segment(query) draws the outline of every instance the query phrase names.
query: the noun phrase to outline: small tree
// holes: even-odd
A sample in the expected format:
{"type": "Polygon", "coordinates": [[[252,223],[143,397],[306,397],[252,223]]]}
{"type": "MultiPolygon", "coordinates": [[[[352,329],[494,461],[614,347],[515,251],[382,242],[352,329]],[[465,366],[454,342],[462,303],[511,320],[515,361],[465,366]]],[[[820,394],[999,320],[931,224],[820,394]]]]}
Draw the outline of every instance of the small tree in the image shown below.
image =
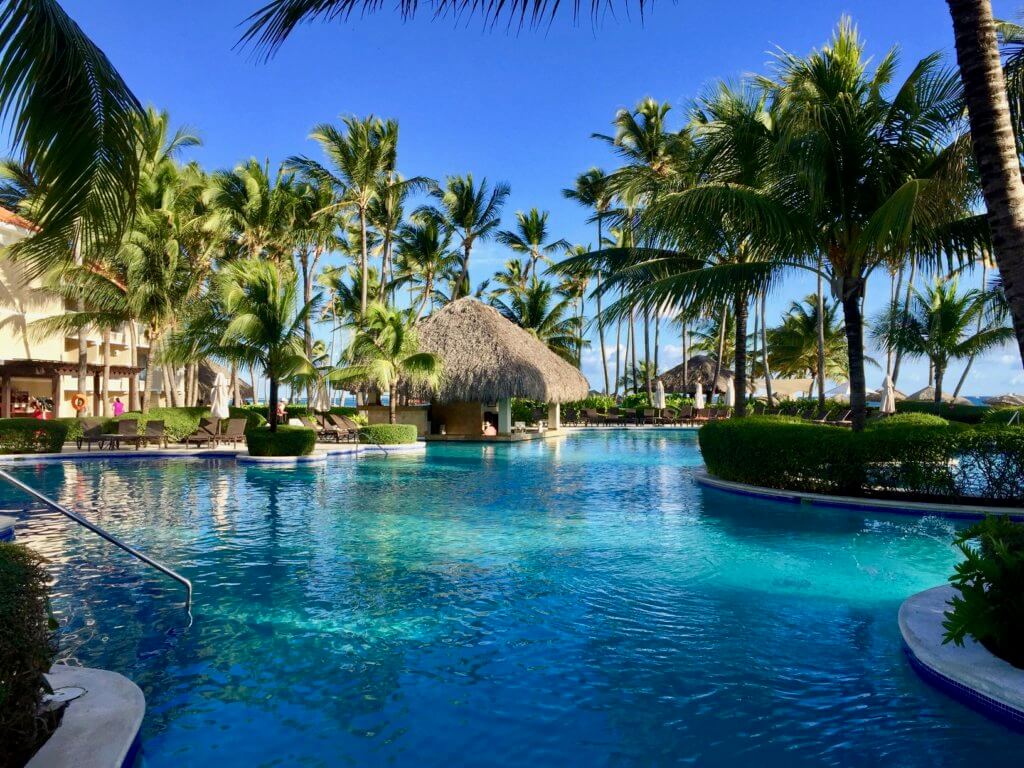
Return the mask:
{"type": "Polygon", "coordinates": [[[432,353],[420,352],[417,331],[407,312],[389,308],[383,303],[376,302],[368,306],[362,327],[356,333],[347,354],[348,365],[337,368],[329,374],[329,380],[339,383],[358,381],[367,382],[389,393],[389,420],[392,425],[397,423],[397,392],[399,385],[404,383],[423,384],[436,389],[441,371],[441,359],[432,353]]]}
{"type": "Polygon", "coordinates": [[[304,323],[315,302],[300,304],[296,274],[263,260],[245,259],[228,265],[218,276],[227,322],[221,341],[226,356],[262,368],[269,381],[269,407],[268,420],[271,431],[276,431],[278,423],[277,408],[279,381],[295,377],[316,375],[316,369],[305,353],[304,323]]]}

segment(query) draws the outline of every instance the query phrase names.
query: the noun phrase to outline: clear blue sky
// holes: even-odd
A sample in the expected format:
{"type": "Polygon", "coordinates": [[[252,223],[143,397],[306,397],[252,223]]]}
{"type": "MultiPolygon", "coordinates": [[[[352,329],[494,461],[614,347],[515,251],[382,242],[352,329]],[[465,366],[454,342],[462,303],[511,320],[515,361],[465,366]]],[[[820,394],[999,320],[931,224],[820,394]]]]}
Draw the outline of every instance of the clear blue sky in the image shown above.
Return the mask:
{"type": "MultiPolygon", "coordinates": [[[[210,168],[230,166],[252,155],[277,162],[293,153],[318,153],[306,136],[314,123],[335,120],[344,113],[398,118],[401,128],[399,163],[402,173],[435,177],[468,172],[511,183],[512,195],[505,215],[533,206],[551,210],[555,232],[578,243],[595,239],[582,211],[562,199],[559,191],[580,172],[595,164],[613,169],[615,160],[589,134],[607,131],[615,110],[649,96],[674,103],[676,120],[682,122],[687,102],[713,81],[764,70],[777,46],[801,54],[825,41],[842,14],[851,14],[876,56],[898,42],[905,71],[918,57],[938,49],[952,58],[952,30],[943,0],[754,0],[657,2],[645,18],[607,17],[595,28],[587,18],[574,25],[566,16],[546,31],[507,32],[503,26],[487,32],[478,20],[465,25],[422,17],[405,24],[392,12],[344,23],[318,24],[300,29],[268,64],[234,49],[244,17],[261,4],[261,0],[65,0],[64,7],[112,59],[141,100],[169,111],[174,121],[197,128],[205,144],[191,155],[210,168]]],[[[964,391],[970,395],[1024,390],[1024,375],[1014,349],[1008,348],[977,363],[964,391]]],[[[474,259],[474,283],[499,267],[508,255],[494,243],[482,246],[474,259]]],[[[810,280],[795,279],[769,303],[769,313],[778,316],[791,299],[813,290],[810,280]]],[[[926,384],[926,369],[918,363],[901,376],[900,388],[909,392],[926,384]]],[[[666,328],[662,368],[678,363],[680,352],[675,331],[666,328]]],[[[1023,3],[994,1],[996,16],[1014,17],[1023,3]]],[[[599,385],[599,359],[592,351],[584,367],[593,385],[599,385]]],[[[869,312],[888,289],[878,279],[869,286],[869,312]]],[[[876,385],[883,373],[869,368],[869,385],[876,385]]]]}

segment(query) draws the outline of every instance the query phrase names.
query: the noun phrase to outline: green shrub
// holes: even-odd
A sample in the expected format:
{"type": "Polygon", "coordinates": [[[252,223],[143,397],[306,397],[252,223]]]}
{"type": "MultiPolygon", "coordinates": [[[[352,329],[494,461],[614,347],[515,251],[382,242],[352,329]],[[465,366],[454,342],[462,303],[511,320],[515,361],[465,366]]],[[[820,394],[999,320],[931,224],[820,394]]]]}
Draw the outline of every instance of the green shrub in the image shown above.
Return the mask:
{"type": "Polygon", "coordinates": [[[248,407],[235,407],[229,407],[229,418],[246,418],[246,431],[264,426],[268,423],[264,415],[257,411],[248,407]]]}
{"type": "Polygon", "coordinates": [[[650,401],[646,393],[634,393],[623,397],[620,404],[620,407],[627,408],[651,408],[650,401]]]}
{"type": "Polygon", "coordinates": [[[899,429],[909,426],[933,426],[948,427],[952,423],[939,416],[927,413],[907,412],[909,413],[898,413],[887,417],[870,420],[865,428],[870,430],[881,429],[899,429]]]}
{"type": "Polygon", "coordinates": [[[892,417],[860,433],[841,428],[781,417],[752,417],[707,423],[699,432],[699,442],[708,471],[723,479],[766,487],[847,495],[861,495],[1020,504],[1024,499],[1024,427],[993,429],[946,424],[931,417],[922,420],[919,415],[910,418],[892,417]]]}
{"type": "Polygon", "coordinates": [[[46,420],[30,418],[12,418],[10,419],[0,419],[0,454],[17,453],[55,453],[61,451],[68,434],[68,426],[63,420],[46,420]]]}
{"type": "Polygon", "coordinates": [[[1024,407],[1001,407],[999,408],[993,408],[986,412],[982,418],[982,424],[989,426],[997,426],[999,427],[1008,426],[1012,418],[1017,414],[1016,418],[1013,422],[1015,426],[1020,426],[1024,425],[1024,407]]]}
{"type": "Polygon", "coordinates": [[[564,404],[562,408],[573,409],[581,413],[584,409],[594,409],[600,412],[606,412],[617,405],[615,398],[609,395],[591,395],[584,399],[564,404]]]}
{"type": "Polygon", "coordinates": [[[944,403],[938,403],[923,401],[911,401],[903,400],[896,403],[897,413],[929,413],[940,416],[948,420],[971,424],[979,424],[991,410],[988,406],[984,406],[944,403]]]}
{"type": "Polygon", "coordinates": [[[962,646],[967,635],[971,636],[995,654],[1017,667],[1024,668],[1024,526],[999,516],[991,516],[957,535],[955,542],[965,559],[957,565],[950,581],[959,594],[953,597],[943,625],[946,630],[944,641],[962,646]]]}
{"type": "Polygon", "coordinates": [[[41,718],[37,713],[46,684],[43,675],[49,670],[56,652],[54,637],[55,623],[49,612],[47,593],[48,576],[39,557],[24,546],[0,542],[0,746],[0,764],[22,765],[56,724],[56,719],[41,718]]]}
{"type": "Polygon", "coordinates": [[[537,422],[534,416],[534,410],[540,408],[544,408],[546,417],[546,405],[535,401],[523,398],[511,398],[511,416],[513,423],[521,421],[527,424],[533,424],[537,422]]]}
{"type": "Polygon", "coordinates": [[[246,430],[246,442],[249,454],[253,456],[304,456],[313,452],[316,442],[316,434],[314,430],[303,427],[293,427],[285,425],[279,425],[276,432],[271,432],[268,427],[246,430]]]}
{"type": "Polygon", "coordinates": [[[345,416],[352,418],[358,414],[357,409],[352,407],[339,406],[335,406],[330,408],[329,412],[333,414],[345,416]]]}
{"type": "Polygon", "coordinates": [[[361,427],[359,431],[359,442],[364,443],[383,445],[391,445],[415,443],[417,439],[417,430],[415,425],[399,424],[375,424],[361,427]]]}
{"type": "Polygon", "coordinates": [[[164,421],[164,437],[170,442],[177,442],[196,431],[202,418],[207,418],[211,415],[208,407],[158,407],[149,409],[146,413],[136,412],[127,412],[113,419],[108,423],[106,431],[117,432],[117,422],[127,420],[133,420],[138,422],[139,430],[143,431],[149,421],[164,421]]]}

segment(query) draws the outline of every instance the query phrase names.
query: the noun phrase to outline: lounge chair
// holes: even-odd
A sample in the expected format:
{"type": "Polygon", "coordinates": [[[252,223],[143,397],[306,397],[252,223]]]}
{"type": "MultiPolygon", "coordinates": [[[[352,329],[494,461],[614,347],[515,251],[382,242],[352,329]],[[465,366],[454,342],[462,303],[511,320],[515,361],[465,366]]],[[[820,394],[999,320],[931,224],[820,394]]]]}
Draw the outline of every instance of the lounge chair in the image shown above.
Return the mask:
{"type": "Polygon", "coordinates": [[[299,420],[305,428],[313,429],[316,432],[319,439],[333,438],[336,442],[340,441],[340,432],[338,428],[333,425],[327,423],[326,420],[320,423],[317,422],[307,416],[300,416],[299,420]]]}
{"type": "Polygon", "coordinates": [[[96,442],[100,450],[109,437],[104,431],[103,420],[94,418],[83,418],[81,421],[82,429],[82,435],[76,439],[77,448],[80,450],[84,443],[87,447],[87,450],[91,451],[91,445],[96,442]]]}
{"type": "Polygon", "coordinates": [[[231,442],[232,446],[235,446],[239,440],[244,440],[246,424],[246,418],[232,418],[227,420],[226,428],[222,434],[218,435],[216,442],[218,444],[222,442],[231,442]]]}
{"type": "Polygon", "coordinates": [[[694,410],[693,406],[683,406],[677,411],[677,415],[676,419],[679,424],[693,423],[694,419],[694,410]]]}
{"type": "Polygon", "coordinates": [[[139,428],[138,421],[134,419],[122,419],[117,422],[117,432],[107,436],[107,441],[111,448],[121,449],[121,442],[134,443],[137,451],[145,441],[145,435],[139,432],[139,428]]]}
{"type": "Polygon", "coordinates": [[[151,420],[146,422],[145,430],[142,436],[144,444],[155,443],[158,447],[165,448],[167,443],[163,420],[151,420]]]}
{"type": "Polygon", "coordinates": [[[339,431],[339,441],[343,438],[350,442],[358,442],[358,437],[359,425],[347,417],[337,414],[328,414],[327,418],[339,431]]]}
{"type": "Polygon", "coordinates": [[[831,409],[823,409],[819,410],[812,420],[816,423],[828,423],[828,417],[831,415],[832,411],[831,409]]]}
{"type": "Polygon", "coordinates": [[[848,426],[852,425],[852,421],[850,417],[852,416],[852,409],[846,411],[839,416],[839,418],[829,420],[825,423],[836,426],[848,426]]]}
{"type": "Polygon", "coordinates": [[[210,445],[215,444],[219,436],[220,424],[220,420],[217,418],[206,419],[202,418],[196,431],[182,439],[180,442],[184,443],[186,447],[193,443],[198,447],[202,445],[210,445]]]}
{"type": "Polygon", "coordinates": [[[583,412],[583,419],[586,426],[607,424],[607,417],[604,415],[591,408],[586,408],[583,412]]]}
{"type": "Polygon", "coordinates": [[[643,409],[642,412],[638,411],[638,424],[642,419],[642,423],[646,424],[655,425],[664,423],[664,419],[658,415],[657,409],[643,409]]]}

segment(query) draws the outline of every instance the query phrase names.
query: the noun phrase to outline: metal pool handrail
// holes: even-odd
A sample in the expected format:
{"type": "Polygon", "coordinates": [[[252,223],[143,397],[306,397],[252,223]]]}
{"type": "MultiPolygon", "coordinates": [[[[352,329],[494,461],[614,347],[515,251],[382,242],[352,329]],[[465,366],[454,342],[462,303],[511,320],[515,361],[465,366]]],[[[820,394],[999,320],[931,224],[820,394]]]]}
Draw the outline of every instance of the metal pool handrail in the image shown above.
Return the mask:
{"type": "Polygon", "coordinates": [[[144,563],[154,568],[170,578],[182,584],[186,590],[186,610],[190,612],[191,608],[193,590],[192,582],[175,571],[120,540],[103,529],[2,470],[0,470],[0,478],[34,498],[53,510],[62,514],[98,535],[144,563]]]}

